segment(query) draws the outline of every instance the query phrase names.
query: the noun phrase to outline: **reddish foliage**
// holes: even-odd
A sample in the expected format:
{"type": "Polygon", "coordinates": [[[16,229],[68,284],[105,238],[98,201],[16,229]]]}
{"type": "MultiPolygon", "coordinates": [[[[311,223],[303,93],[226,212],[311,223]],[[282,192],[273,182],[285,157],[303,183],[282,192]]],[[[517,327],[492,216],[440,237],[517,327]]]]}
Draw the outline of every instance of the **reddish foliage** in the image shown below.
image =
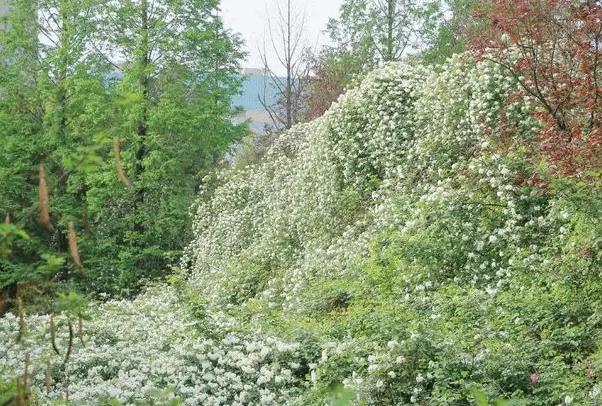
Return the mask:
{"type": "Polygon", "coordinates": [[[539,374],[535,372],[530,375],[530,379],[532,384],[536,384],[539,380],[539,374]]]}
{"type": "Polygon", "coordinates": [[[539,105],[534,116],[542,122],[543,128],[540,133],[538,149],[545,154],[553,171],[567,176],[579,176],[602,165],[602,38],[602,1],[552,0],[488,0],[482,2],[476,15],[479,24],[470,37],[471,48],[481,58],[490,59],[501,65],[519,81],[522,92],[532,97],[539,105]]]}
{"type": "Polygon", "coordinates": [[[344,83],[348,73],[344,71],[344,66],[338,66],[334,63],[330,63],[326,57],[324,61],[319,61],[315,64],[314,75],[311,82],[311,90],[307,102],[308,106],[306,119],[312,120],[323,115],[340,96],[345,90],[344,83]]]}

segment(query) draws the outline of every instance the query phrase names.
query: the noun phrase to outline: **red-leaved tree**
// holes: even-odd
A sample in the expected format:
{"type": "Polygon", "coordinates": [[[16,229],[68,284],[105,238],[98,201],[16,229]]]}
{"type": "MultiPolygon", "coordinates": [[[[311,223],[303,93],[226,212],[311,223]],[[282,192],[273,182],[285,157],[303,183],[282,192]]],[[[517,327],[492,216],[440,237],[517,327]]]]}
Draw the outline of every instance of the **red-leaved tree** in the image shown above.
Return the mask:
{"type": "Polygon", "coordinates": [[[489,58],[504,67],[520,84],[521,90],[535,100],[538,107],[534,113],[543,126],[539,134],[538,150],[545,154],[552,170],[558,174],[579,177],[591,170],[600,168],[602,161],[602,66],[602,1],[556,0],[488,0],[482,2],[476,14],[477,28],[472,33],[470,40],[473,51],[481,58],[489,58]]]}

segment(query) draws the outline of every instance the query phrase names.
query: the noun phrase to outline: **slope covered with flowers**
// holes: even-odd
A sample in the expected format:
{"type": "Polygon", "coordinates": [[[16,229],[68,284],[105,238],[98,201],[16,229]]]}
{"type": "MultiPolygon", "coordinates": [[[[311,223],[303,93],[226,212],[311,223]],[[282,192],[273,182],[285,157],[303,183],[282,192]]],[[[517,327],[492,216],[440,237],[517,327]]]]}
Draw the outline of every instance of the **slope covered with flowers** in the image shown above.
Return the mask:
{"type": "Polygon", "coordinates": [[[372,73],[361,85],[350,91],[320,119],[298,127],[280,137],[262,162],[236,171],[226,171],[209,180],[197,207],[196,236],[183,263],[190,269],[192,286],[216,306],[228,308],[250,328],[277,332],[301,343],[302,348],[320,347],[311,374],[312,387],[302,402],[319,404],[341,383],[363,404],[467,404],[474,391],[531,405],[598,402],[597,355],[601,322],[600,279],[600,183],[553,178],[535,148],[540,124],[531,117],[537,106],[498,64],[474,61],[463,54],[434,71],[421,66],[391,65],[372,73]]]}
{"type": "Polygon", "coordinates": [[[159,402],[177,395],[185,404],[246,405],[323,405],[332,402],[375,405],[467,405],[484,398],[506,400],[525,405],[592,404],[602,401],[598,350],[602,331],[602,284],[600,278],[602,235],[602,195],[598,183],[552,178],[532,146],[540,126],[529,112],[536,107],[527,97],[517,97],[517,84],[497,66],[458,55],[436,71],[412,65],[390,65],[373,73],[316,121],[296,127],[279,137],[261,162],[219,172],[206,179],[196,208],[195,237],[181,263],[186,279],[162,291],[154,290],[132,302],[108,303],[93,311],[84,346],[77,345],[65,366],[48,343],[47,316],[33,316],[26,321],[32,327],[24,342],[17,343],[18,320],[11,317],[0,320],[0,342],[10,343],[0,350],[0,374],[7,378],[21,375],[26,354],[30,353],[31,379],[40,398],[59,398],[69,391],[71,399],[86,403],[111,398],[127,403],[159,402]],[[52,372],[47,396],[44,387],[46,369],[52,372]]]}

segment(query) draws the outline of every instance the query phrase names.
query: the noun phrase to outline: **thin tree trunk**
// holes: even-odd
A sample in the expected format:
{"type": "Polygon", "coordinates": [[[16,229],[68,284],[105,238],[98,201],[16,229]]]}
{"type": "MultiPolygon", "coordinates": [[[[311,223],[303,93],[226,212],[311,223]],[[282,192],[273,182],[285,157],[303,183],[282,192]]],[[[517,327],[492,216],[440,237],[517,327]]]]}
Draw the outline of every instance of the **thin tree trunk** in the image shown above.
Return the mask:
{"type": "Polygon", "coordinates": [[[287,69],[286,100],[286,129],[290,129],[293,124],[293,120],[292,113],[293,115],[292,96],[292,82],[293,78],[292,65],[292,61],[293,57],[291,47],[292,36],[291,15],[291,0],[287,0],[287,55],[286,59],[287,69]]]}
{"type": "Polygon", "coordinates": [[[142,32],[141,49],[141,57],[139,65],[139,83],[142,93],[142,109],[140,118],[137,126],[136,133],[139,145],[136,154],[136,169],[139,176],[144,170],[144,166],[143,161],[146,155],[146,140],[148,124],[148,103],[150,91],[149,92],[150,81],[148,75],[148,71],[150,63],[149,48],[149,15],[148,0],[142,0],[141,21],[142,32]]]}
{"type": "MultiPolygon", "coordinates": [[[[135,192],[134,209],[136,210],[145,200],[146,189],[142,181],[141,176],[145,170],[144,160],[148,152],[147,145],[150,93],[150,79],[149,75],[150,61],[150,38],[149,7],[148,0],[142,0],[141,5],[141,36],[139,68],[139,84],[142,95],[142,107],[136,131],[138,146],[136,153],[135,173],[137,177],[138,184],[135,192]]],[[[140,233],[144,233],[145,226],[142,220],[136,220],[135,229],[140,233]]]]}
{"type": "Polygon", "coordinates": [[[392,62],[395,58],[395,41],[394,37],[395,11],[395,0],[388,0],[387,7],[387,43],[386,45],[387,49],[387,53],[385,59],[386,62],[392,62]]]}

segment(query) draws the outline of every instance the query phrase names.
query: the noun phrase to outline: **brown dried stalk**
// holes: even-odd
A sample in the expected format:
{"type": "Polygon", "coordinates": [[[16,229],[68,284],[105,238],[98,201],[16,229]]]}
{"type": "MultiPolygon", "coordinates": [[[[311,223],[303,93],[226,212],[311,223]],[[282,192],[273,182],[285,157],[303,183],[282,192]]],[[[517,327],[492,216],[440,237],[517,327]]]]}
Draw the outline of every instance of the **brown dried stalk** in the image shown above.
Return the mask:
{"type": "Polygon", "coordinates": [[[66,366],[69,360],[72,351],[74,334],[73,324],[72,323],[70,319],[68,323],[69,331],[69,335],[67,348],[64,360],[63,361],[63,368],[66,366]]]}
{"type": "Polygon", "coordinates": [[[27,406],[28,404],[29,384],[28,382],[29,372],[30,356],[27,352],[25,359],[25,367],[23,375],[17,379],[17,391],[15,403],[16,406],[27,406]]]}
{"type": "Polygon", "coordinates": [[[46,393],[50,394],[51,389],[52,385],[52,367],[50,361],[49,363],[48,361],[45,375],[45,379],[46,393]]]}
{"type": "Polygon", "coordinates": [[[49,231],[53,231],[53,226],[50,218],[49,199],[49,193],[44,166],[43,164],[40,164],[39,169],[39,200],[40,220],[40,224],[49,231]]]}
{"type": "Polygon", "coordinates": [[[69,253],[74,264],[76,268],[80,271],[82,271],[83,267],[81,262],[77,240],[77,237],[75,229],[74,222],[70,220],[68,227],[68,241],[69,253]]]}
{"type": "Polygon", "coordinates": [[[23,386],[26,394],[28,391],[29,383],[28,381],[29,375],[30,355],[31,354],[27,353],[25,359],[25,365],[22,379],[23,381],[23,386]]]}
{"type": "Polygon", "coordinates": [[[49,326],[50,338],[52,347],[58,356],[59,354],[60,356],[60,352],[56,343],[56,335],[54,323],[54,315],[55,314],[51,313],[49,319],[49,326]]]}
{"type": "Polygon", "coordinates": [[[84,337],[83,324],[83,318],[81,314],[78,317],[78,337],[82,347],[85,347],[84,337]]]}
{"type": "Polygon", "coordinates": [[[24,307],[23,300],[20,293],[17,294],[18,312],[18,323],[19,329],[18,336],[17,340],[20,341],[23,337],[25,335],[26,329],[25,319],[24,312],[24,307]]]}
{"type": "Polygon", "coordinates": [[[115,138],[113,143],[114,149],[114,154],[115,164],[118,176],[118,177],[125,187],[130,187],[130,182],[125,173],[121,160],[121,143],[119,139],[115,138]]]}
{"type": "Polygon", "coordinates": [[[69,404],[70,397],[69,386],[69,376],[65,370],[64,383],[64,399],[67,405],[69,404]]]}

